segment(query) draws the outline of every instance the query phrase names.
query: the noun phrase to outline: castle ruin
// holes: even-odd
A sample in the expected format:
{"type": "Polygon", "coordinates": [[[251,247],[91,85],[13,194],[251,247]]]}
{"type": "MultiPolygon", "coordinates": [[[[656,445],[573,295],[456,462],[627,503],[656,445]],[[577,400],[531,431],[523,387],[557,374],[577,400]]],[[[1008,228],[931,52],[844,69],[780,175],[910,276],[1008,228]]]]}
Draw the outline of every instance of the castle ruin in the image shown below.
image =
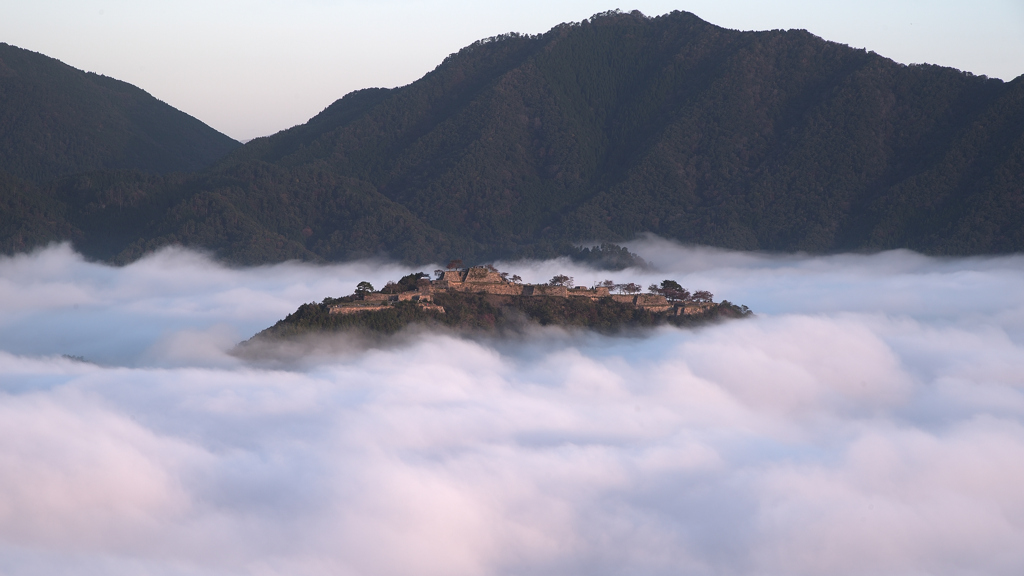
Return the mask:
{"type": "Polygon", "coordinates": [[[686,302],[670,301],[662,294],[612,294],[608,287],[600,286],[593,288],[571,287],[564,285],[538,284],[525,284],[514,282],[491,266],[474,266],[469,268],[443,270],[436,280],[421,279],[416,289],[395,293],[367,292],[357,301],[331,306],[330,314],[348,314],[373,311],[385,309],[397,302],[407,301],[416,302],[421,308],[444,313],[443,307],[433,303],[433,294],[441,292],[460,292],[508,297],[567,298],[586,298],[593,300],[606,298],[641,309],[659,313],[667,312],[673,315],[689,315],[701,313],[716,305],[712,302],[686,302]]]}

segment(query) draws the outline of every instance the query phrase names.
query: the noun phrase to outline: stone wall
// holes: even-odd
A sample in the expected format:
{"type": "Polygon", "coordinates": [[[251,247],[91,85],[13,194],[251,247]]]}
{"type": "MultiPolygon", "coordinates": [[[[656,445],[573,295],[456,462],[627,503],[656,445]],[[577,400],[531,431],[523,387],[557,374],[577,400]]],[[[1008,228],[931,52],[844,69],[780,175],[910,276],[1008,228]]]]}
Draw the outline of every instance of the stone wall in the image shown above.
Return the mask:
{"type": "Polygon", "coordinates": [[[666,296],[654,294],[640,294],[635,297],[634,304],[640,307],[665,306],[669,306],[666,296]]]}
{"type": "Polygon", "coordinates": [[[579,287],[568,289],[568,295],[574,297],[586,297],[592,300],[597,300],[595,299],[611,296],[607,287],[599,287],[590,289],[579,287]]]}
{"type": "Polygon", "coordinates": [[[442,273],[441,279],[440,277],[437,282],[448,282],[461,283],[464,279],[464,275],[463,271],[455,270],[447,270],[442,273]]]}
{"type": "Polygon", "coordinates": [[[524,293],[521,285],[511,283],[503,279],[497,271],[484,267],[473,267],[465,270],[452,270],[444,271],[439,279],[432,283],[432,290],[449,290],[461,292],[482,293],[514,296],[524,293]]]}
{"type": "Polygon", "coordinates": [[[677,308],[676,315],[693,315],[702,313],[716,306],[716,304],[712,302],[708,302],[704,303],[687,303],[677,308]]]}
{"type": "Polygon", "coordinates": [[[364,295],[362,301],[367,302],[386,302],[409,301],[432,301],[432,296],[429,290],[410,291],[393,294],[377,293],[368,293],[364,295]]]}
{"type": "Polygon", "coordinates": [[[329,310],[329,314],[348,314],[373,311],[382,310],[391,307],[385,303],[380,305],[362,305],[332,306],[329,310]]]}
{"type": "MultiPolygon", "coordinates": [[[[383,302],[379,304],[368,304],[356,303],[332,306],[329,310],[329,314],[351,314],[389,309],[392,305],[388,302],[383,302]]],[[[415,299],[421,309],[445,313],[445,309],[441,306],[434,303],[428,299],[415,299]]],[[[415,294],[411,292],[407,294],[415,294]]]]}
{"type": "Polygon", "coordinates": [[[653,294],[645,294],[629,295],[618,294],[610,296],[614,301],[626,304],[630,304],[653,312],[664,312],[672,309],[673,307],[664,296],[653,294]]]}
{"type": "Polygon", "coordinates": [[[490,294],[509,295],[515,296],[523,293],[523,286],[509,283],[463,283],[459,284],[448,284],[446,289],[451,291],[475,293],[481,292],[490,294]]]}
{"type": "Polygon", "coordinates": [[[490,268],[481,266],[460,270],[447,270],[442,272],[441,277],[434,281],[420,286],[418,290],[396,294],[366,293],[362,301],[377,303],[381,305],[364,304],[332,307],[331,314],[384,309],[389,302],[404,301],[419,302],[422,308],[444,312],[443,308],[432,303],[432,293],[440,291],[479,293],[508,296],[549,297],[584,297],[593,300],[609,297],[615,301],[653,312],[669,312],[675,315],[685,315],[700,314],[713,307],[715,303],[669,303],[665,296],[657,294],[610,294],[608,287],[583,288],[579,287],[570,289],[564,286],[514,284],[502,278],[498,272],[490,268]]]}
{"type": "Polygon", "coordinates": [[[392,295],[391,301],[432,301],[432,295],[428,293],[424,293],[420,291],[410,291],[392,295]]]}
{"type": "Polygon", "coordinates": [[[539,296],[568,297],[568,291],[567,287],[563,286],[535,285],[526,285],[522,287],[522,296],[539,296]]]}
{"type": "Polygon", "coordinates": [[[466,270],[463,280],[464,283],[484,283],[488,284],[501,283],[505,282],[497,271],[484,267],[473,267],[466,270]]]}

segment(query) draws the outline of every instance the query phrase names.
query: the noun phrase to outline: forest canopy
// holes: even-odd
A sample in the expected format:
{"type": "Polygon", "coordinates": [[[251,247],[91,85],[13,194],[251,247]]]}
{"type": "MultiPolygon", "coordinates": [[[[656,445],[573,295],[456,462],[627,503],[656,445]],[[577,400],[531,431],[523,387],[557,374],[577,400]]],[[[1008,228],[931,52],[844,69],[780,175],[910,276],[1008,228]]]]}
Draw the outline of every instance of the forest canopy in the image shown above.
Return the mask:
{"type": "Polygon", "coordinates": [[[169,175],[143,166],[43,178],[23,169],[0,179],[0,200],[13,211],[0,224],[0,243],[8,252],[66,238],[91,257],[124,263],[163,245],[178,244],[211,250],[226,260],[251,264],[296,258],[327,261],[382,255],[413,263],[444,262],[455,255],[477,262],[498,258],[566,256],[626,267],[630,258],[611,247],[648,233],[682,242],[745,250],[829,252],[908,248],[930,254],[962,255],[1024,251],[1024,76],[1009,83],[932,65],[902,65],[873,53],[822,40],[804,31],[740,32],[717,27],[683,11],[653,18],[637,13],[607,12],[536,35],[509,34],[478,42],[451,56],[418,81],[400,88],[360,90],[346,95],[306,123],[235,149],[210,168],[169,175]]]}

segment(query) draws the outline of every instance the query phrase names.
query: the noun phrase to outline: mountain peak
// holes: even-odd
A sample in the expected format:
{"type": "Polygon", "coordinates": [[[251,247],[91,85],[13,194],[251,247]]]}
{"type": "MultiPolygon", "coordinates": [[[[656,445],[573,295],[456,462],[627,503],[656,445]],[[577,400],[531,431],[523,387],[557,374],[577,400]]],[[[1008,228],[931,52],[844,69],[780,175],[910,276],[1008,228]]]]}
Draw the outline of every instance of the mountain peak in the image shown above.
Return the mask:
{"type": "Polygon", "coordinates": [[[1024,250],[1024,81],[1004,83],[937,66],[908,66],[801,31],[742,32],[718,27],[684,11],[651,18],[638,13],[611,12],[534,35],[508,34],[480,41],[452,55],[419,80],[399,88],[361,90],[343,97],[305,124],[251,142],[209,170],[176,180],[123,176],[92,180],[89,186],[62,184],[57,195],[74,198],[75,206],[95,206],[72,223],[97,256],[127,260],[166,243],[182,243],[211,249],[232,260],[255,263],[289,258],[338,259],[384,254],[414,262],[448,259],[453,253],[475,259],[571,255],[581,241],[622,242],[643,234],[732,249],[822,252],[907,248],[934,254],[977,254],[1024,250]],[[111,189],[142,190],[131,210],[109,211],[111,189]]]}
{"type": "Polygon", "coordinates": [[[153,172],[192,171],[207,167],[240,144],[128,83],[97,74],[81,71],[52,58],[7,44],[0,44],[0,151],[0,170],[31,181],[44,182],[63,175],[102,169],[136,169],[153,172]]]}

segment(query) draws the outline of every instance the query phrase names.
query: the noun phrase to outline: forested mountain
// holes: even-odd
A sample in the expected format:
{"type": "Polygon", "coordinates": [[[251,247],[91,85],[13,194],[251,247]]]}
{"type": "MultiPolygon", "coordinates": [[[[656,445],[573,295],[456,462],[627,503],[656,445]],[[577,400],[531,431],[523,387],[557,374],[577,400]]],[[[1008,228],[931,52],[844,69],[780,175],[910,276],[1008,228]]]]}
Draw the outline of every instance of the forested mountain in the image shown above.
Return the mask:
{"type": "Polygon", "coordinates": [[[246,144],[211,168],[189,176],[164,177],[127,172],[74,176],[45,187],[37,213],[49,211],[54,235],[73,238],[89,255],[123,261],[170,242],[206,247],[231,260],[252,263],[290,258],[339,259],[382,252],[411,261],[558,254],[582,240],[623,241],[645,231],[688,242],[742,249],[824,252],[905,247],[933,254],[981,254],[1024,250],[1024,76],[1009,83],[930,65],[905,66],[869,52],[826,41],[802,31],[738,32],[720,28],[681,11],[651,19],[636,12],[603,14],[535,36],[509,35],[478,42],[454,54],[417,82],[401,88],[363,90],[344,96],[306,124],[246,144]]]}
{"type": "Polygon", "coordinates": [[[40,183],[65,175],[100,169],[133,169],[152,172],[194,171],[207,167],[241,144],[129,84],[107,77],[81,71],[41,54],[0,43],[0,170],[20,179],[40,183]]]}

